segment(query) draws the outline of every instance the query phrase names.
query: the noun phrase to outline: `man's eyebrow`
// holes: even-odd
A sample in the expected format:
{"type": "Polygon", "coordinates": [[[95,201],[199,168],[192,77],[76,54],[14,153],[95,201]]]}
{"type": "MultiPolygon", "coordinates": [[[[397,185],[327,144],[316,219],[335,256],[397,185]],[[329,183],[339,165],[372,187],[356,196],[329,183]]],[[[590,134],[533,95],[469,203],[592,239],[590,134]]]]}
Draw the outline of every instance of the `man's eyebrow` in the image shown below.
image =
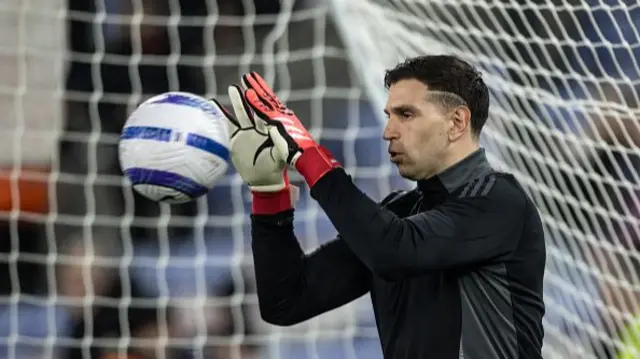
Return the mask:
{"type": "Polygon", "coordinates": [[[384,111],[383,109],[384,113],[388,115],[390,111],[396,113],[404,112],[408,111],[411,112],[415,112],[418,110],[415,106],[403,104],[404,105],[400,105],[392,106],[390,110],[386,109],[385,107],[384,111]]]}

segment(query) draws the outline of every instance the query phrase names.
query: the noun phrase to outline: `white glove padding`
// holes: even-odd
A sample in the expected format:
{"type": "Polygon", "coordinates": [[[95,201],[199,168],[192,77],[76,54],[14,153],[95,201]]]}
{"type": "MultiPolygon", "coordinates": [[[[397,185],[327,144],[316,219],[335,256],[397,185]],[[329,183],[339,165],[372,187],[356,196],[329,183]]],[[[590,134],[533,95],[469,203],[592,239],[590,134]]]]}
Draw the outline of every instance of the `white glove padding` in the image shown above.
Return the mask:
{"type": "Polygon", "coordinates": [[[242,95],[242,89],[235,85],[229,86],[228,91],[234,111],[235,117],[231,114],[214,99],[215,105],[226,115],[230,136],[231,160],[238,173],[249,186],[252,191],[259,192],[276,192],[290,187],[286,173],[286,162],[278,155],[263,121],[255,121],[253,112],[246,103],[242,95]]]}

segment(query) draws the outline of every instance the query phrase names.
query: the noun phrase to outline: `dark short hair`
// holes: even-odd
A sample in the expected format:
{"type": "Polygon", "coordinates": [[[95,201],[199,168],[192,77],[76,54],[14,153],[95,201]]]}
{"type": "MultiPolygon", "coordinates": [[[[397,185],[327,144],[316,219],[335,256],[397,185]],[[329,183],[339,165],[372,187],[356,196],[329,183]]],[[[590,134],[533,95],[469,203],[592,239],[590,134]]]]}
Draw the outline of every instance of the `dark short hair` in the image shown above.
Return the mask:
{"type": "Polygon", "coordinates": [[[458,97],[465,102],[471,113],[471,130],[474,135],[479,135],[488,117],[489,105],[489,92],[480,72],[470,64],[454,56],[444,55],[435,55],[409,58],[392,69],[386,71],[384,82],[387,89],[401,80],[414,79],[424,83],[432,91],[440,91],[458,96],[447,96],[454,99],[458,97]]]}

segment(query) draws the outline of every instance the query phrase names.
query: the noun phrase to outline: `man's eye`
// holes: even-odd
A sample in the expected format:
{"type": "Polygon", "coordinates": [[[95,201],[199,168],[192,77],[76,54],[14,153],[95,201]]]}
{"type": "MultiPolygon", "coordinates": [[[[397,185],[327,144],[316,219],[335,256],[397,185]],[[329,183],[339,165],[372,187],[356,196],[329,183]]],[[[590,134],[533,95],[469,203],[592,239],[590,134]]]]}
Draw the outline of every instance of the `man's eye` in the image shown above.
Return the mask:
{"type": "Polygon", "coordinates": [[[402,112],[402,117],[407,118],[411,117],[414,115],[410,112],[402,112]]]}

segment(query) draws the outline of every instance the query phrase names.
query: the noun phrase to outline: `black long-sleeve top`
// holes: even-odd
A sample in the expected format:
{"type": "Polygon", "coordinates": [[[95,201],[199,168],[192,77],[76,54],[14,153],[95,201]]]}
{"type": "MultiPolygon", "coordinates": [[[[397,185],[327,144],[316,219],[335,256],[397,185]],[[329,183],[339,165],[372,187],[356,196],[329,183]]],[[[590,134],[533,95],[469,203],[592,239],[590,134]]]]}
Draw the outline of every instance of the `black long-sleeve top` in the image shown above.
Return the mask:
{"type": "Polygon", "coordinates": [[[345,304],[370,291],[384,358],[450,358],[493,359],[540,358],[543,336],[543,276],[546,257],[542,225],[536,207],[512,175],[493,171],[481,149],[437,176],[419,182],[415,190],[393,193],[378,204],[360,191],[342,169],[334,169],[317,182],[311,191],[339,233],[339,237],[309,254],[304,254],[294,234],[292,210],[272,215],[252,215],[252,243],[260,309],[265,321],[278,325],[293,325],[345,304]]]}

